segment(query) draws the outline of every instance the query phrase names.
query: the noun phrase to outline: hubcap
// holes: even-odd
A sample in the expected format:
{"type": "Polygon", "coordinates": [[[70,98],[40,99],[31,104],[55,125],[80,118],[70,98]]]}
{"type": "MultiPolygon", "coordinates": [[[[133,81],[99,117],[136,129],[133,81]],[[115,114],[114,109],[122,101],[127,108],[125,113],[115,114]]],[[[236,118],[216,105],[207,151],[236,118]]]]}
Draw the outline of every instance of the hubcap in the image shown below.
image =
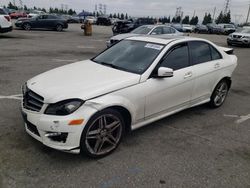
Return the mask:
{"type": "Polygon", "coordinates": [[[224,101],[226,97],[228,91],[228,87],[226,83],[224,82],[222,82],[219,86],[216,91],[216,96],[215,94],[214,102],[216,106],[220,106],[224,101]]]}
{"type": "Polygon", "coordinates": [[[27,24],[24,26],[25,30],[30,30],[30,25],[27,24]]]}
{"type": "Polygon", "coordinates": [[[85,139],[85,143],[90,153],[97,155],[105,154],[111,151],[116,148],[117,145],[121,138],[122,130],[122,125],[120,119],[115,116],[111,114],[106,114],[99,117],[92,123],[87,131],[86,137],[85,139]]]}
{"type": "Polygon", "coordinates": [[[57,26],[57,31],[61,31],[62,30],[62,26],[60,25],[57,26]]]}

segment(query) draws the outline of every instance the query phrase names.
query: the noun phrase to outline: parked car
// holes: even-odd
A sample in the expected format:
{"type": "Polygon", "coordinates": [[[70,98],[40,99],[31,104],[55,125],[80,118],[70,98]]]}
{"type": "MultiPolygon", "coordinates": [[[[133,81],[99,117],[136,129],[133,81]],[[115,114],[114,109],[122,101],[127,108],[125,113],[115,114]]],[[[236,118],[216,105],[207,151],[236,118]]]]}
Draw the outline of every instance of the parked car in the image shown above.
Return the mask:
{"type": "Polygon", "coordinates": [[[232,24],[218,24],[218,27],[219,25],[222,29],[222,33],[226,35],[227,35],[236,31],[236,29],[234,25],[232,24]]]}
{"type": "Polygon", "coordinates": [[[229,46],[234,45],[242,45],[250,47],[250,27],[246,28],[240,28],[235,32],[231,34],[230,33],[227,39],[227,43],[229,46]]]}
{"type": "Polygon", "coordinates": [[[29,18],[41,15],[46,14],[44,11],[35,10],[31,10],[28,15],[29,18]]]}
{"type": "Polygon", "coordinates": [[[223,32],[222,28],[216,24],[210,23],[212,24],[207,24],[208,32],[211,34],[222,34],[223,32]]]}
{"type": "Polygon", "coordinates": [[[35,28],[39,28],[54,29],[57,31],[61,31],[64,29],[68,28],[68,25],[66,20],[54,15],[45,14],[43,15],[38,16],[31,18],[23,18],[19,19],[15,22],[15,26],[19,28],[23,28],[25,30],[30,30],[35,28]]]}
{"type": "Polygon", "coordinates": [[[97,17],[91,16],[87,16],[85,20],[87,20],[92,24],[96,24],[97,19],[95,18],[97,17]]]}
{"type": "Polygon", "coordinates": [[[98,17],[96,21],[96,24],[99,25],[103,25],[107,26],[111,25],[111,21],[110,18],[106,17],[98,17]]]}
{"type": "Polygon", "coordinates": [[[109,47],[126,38],[134,36],[143,35],[159,35],[176,36],[181,36],[184,34],[182,33],[177,31],[176,29],[169,26],[163,25],[144,25],[142,26],[141,26],[132,31],[133,32],[118,35],[114,36],[109,40],[106,42],[107,46],[108,47],[109,47]]]}
{"type": "Polygon", "coordinates": [[[10,13],[11,20],[12,19],[16,19],[21,18],[28,17],[27,13],[23,11],[18,11],[10,13]]]}
{"type": "Polygon", "coordinates": [[[224,52],[232,49],[221,48],[207,40],[195,38],[187,38],[183,37],[163,39],[158,37],[144,37],[140,36],[126,39],[106,50],[90,60],[82,61],[57,68],[41,74],[27,81],[22,88],[23,96],[21,107],[27,133],[45,145],[55,149],[75,153],[81,152],[93,157],[102,157],[108,155],[116,149],[127,131],[136,129],[175,113],[188,108],[206,103],[215,108],[219,107],[225,102],[231,83],[231,76],[237,64],[237,57],[224,52]]]}
{"type": "Polygon", "coordinates": [[[11,19],[10,17],[4,9],[5,8],[0,7],[0,33],[4,33],[12,31],[12,26],[11,19]]]}
{"type": "Polygon", "coordinates": [[[178,23],[172,23],[171,26],[172,27],[179,31],[180,32],[186,32],[186,30],[187,29],[183,28],[183,25],[178,23]]]}
{"type": "Polygon", "coordinates": [[[186,31],[184,32],[192,33],[194,31],[194,27],[189,24],[182,24],[182,28],[186,31]]]}
{"type": "Polygon", "coordinates": [[[134,28],[134,24],[130,21],[126,20],[120,20],[116,22],[115,21],[113,28],[112,26],[113,35],[121,34],[123,33],[127,33],[131,32],[134,28]]]}
{"type": "Polygon", "coordinates": [[[134,26],[133,26],[135,30],[138,26],[139,27],[143,25],[152,25],[156,23],[155,19],[151,18],[137,18],[133,20],[134,26]]]}
{"type": "Polygon", "coordinates": [[[206,25],[198,24],[197,24],[194,30],[194,32],[199,33],[208,33],[208,27],[206,25]]]}

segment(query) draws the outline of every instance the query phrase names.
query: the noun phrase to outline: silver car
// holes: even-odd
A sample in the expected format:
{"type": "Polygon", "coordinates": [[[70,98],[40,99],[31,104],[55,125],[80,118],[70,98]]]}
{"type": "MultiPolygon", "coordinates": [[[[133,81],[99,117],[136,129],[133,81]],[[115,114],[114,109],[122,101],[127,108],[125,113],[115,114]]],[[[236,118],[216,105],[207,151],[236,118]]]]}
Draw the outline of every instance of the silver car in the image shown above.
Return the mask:
{"type": "Polygon", "coordinates": [[[241,28],[239,29],[235,32],[229,35],[227,39],[227,43],[229,46],[235,44],[249,46],[250,48],[250,27],[245,27],[247,28],[241,28]]]}
{"type": "Polygon", "coordinates": [[[184,34],[178,31],[174,28],[169,26],[163,25],[144,25],[135,29],[129,33],[121,34],[114,36],[109,40],[106,42],[107,46],[108,47],[109,47],[122,40],[126,38],[131,37],[142,35],[159,35],[176,36],[183,36],[184,34]]]}

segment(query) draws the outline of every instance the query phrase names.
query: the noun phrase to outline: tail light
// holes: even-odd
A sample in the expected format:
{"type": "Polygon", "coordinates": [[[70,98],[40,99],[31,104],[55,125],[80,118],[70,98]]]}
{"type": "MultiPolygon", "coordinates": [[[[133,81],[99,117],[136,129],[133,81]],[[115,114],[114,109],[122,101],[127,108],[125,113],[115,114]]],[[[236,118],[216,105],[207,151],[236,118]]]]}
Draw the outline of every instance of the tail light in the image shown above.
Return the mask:
{"type": "Polygon", "coordinates": [[[8,16],[4,16],[6,20],[10,22],[10,17],[8,16]]]}

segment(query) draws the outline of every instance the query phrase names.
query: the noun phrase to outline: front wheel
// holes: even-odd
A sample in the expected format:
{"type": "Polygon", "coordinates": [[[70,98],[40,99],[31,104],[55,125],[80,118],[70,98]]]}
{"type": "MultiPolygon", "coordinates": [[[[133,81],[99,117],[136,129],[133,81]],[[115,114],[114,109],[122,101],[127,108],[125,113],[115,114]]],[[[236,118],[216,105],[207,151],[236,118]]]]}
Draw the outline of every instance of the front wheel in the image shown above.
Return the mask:
{"type": "Polygon", "coordinates": [[[106,109],[95,114],[89,121],[84,129],[82,134],[80,146],[81,146],[81,151],[88,155],[89,156],[95,158],[103,157],[109,154],[115,150],[117,148],[121,141],[124,131],[125,124],[123,118],[120,113],[112,109],[106,109]]]}
{"type": "Polygon", "coordinates": [[[63,26],[60,24],[59,23],[56,27],[56,31],[61,32],[63,30],[63,26]]]}
{"type": "Polygon", "coordinates": [[[229,89],[229,85],[227,81],[225,80],[223,80],[219,82],[215,88],[212,94],[210,101],[210,103],[209,103],[211,107],[216,108],[221,106],[224,102],[227,96],[229,89]]]}
{"type": "Polygon", "coordinates": [[[23,29],[27,31],[31,30],[31,25],[29,23],[25,23],[23,26],[23,29]]]}

